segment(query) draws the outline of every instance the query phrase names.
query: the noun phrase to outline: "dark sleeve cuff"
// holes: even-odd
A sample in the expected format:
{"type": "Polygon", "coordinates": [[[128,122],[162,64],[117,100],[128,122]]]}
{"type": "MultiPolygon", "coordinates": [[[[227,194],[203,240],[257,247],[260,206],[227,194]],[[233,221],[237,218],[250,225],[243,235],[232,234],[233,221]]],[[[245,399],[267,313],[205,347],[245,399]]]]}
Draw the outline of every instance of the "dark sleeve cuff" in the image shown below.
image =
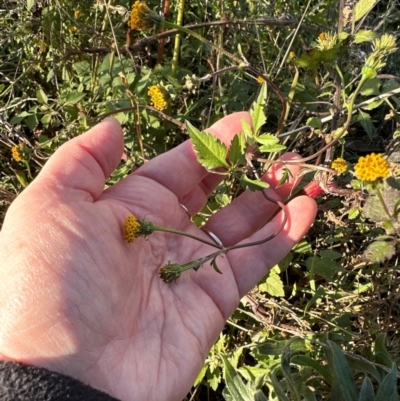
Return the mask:
{"type": "Polygon", "coordinates": [[[43,368],[11,362],[0,361],[0,401],[7,401],[73,401],[118,401],[117,399],[99,390],[93,388],[71,377],[55,372],[43,368]]]}

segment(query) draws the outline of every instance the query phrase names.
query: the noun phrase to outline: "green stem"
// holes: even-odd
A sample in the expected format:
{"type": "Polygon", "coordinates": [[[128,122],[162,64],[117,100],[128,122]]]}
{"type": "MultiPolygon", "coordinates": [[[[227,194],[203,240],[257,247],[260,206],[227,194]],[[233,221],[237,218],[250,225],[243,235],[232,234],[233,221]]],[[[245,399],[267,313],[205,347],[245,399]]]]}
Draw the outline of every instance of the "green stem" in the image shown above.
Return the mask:
{"type": "MultiPolygon", "coordinates": [[[[175,77],[176,75],[177,68],[179,59],[181,36],[180,34],[175,35],[174,48],[172,63],[172,76],[175,77]]],[[[178,10],[177,21],[177,25],[181,26],[183,21],[183,16],[185,4],[185,0],[181,0],[179,1],[178,10]]]]}
{"type": "Polygon", "coordinates": [[[375,187],[376,193],[383,207],[385,212],[389,218],[390,219],[394,218],[393,217],[390,213],[384,200],[381,192],[379,187],[375,187]]]}
{"type": "Polygon", "coordinates": [[[198,237],[194,235],[188,233],[173,229],[159,226],[154,226],[154,231],[168,232],[169,233],[185,236],[194,239],[203,243],[219,249],[224,249],[219,245],[217,244],[198,237]]]}

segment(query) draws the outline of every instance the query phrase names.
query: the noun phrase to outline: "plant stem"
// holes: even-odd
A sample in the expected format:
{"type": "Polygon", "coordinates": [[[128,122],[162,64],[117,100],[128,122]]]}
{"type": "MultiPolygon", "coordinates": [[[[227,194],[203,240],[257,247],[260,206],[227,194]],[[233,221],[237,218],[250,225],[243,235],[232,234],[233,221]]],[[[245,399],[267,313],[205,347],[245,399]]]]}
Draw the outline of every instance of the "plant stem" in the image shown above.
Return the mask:
{"type": "MultiPolygon", "coordinates": [[[[175,77],[176,75],[177,68],[179,59],[181,36],[182,35],[178,34],[175,37],[172,64],[172,76],[175,77]]],[[[182,25],[184,9],[185,5],[185,0],[181,0],[179,1],[178,10],[177,21],[177,25],[181,26],[182,25]]]]}
{"type": "Polygon", "coordinates": [[[377,196],[381,203],[383,207],[385,212],[390,219],[394,218],[393,217],[390,213],[384,200],[380,189],[381,188],[377,187],[375,188],[377,196]]]}
{"type": "Polygon", "coordinates": [[[215,243],[206,240],[191,234],[177,230],[176,230],[169,228],[158,226],[154,226],[154,231],[166,232],[179,235],[185,236],[194,239],[203,243],[219,249],[223,249],[224,248],[215,243]]]}

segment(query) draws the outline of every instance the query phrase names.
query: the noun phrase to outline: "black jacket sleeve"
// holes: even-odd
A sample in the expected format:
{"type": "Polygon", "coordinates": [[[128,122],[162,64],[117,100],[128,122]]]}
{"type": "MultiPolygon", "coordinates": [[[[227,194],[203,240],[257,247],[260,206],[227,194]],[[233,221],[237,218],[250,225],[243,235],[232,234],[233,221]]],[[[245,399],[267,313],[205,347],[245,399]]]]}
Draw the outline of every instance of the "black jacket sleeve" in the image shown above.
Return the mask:
{"type": "Polygon", "coordinates": [[[117,399],[101,391],[84,384],[78,380],[65,375],[42,368],[18,363],[0,361],[0,401],[7,401],[93,401],[118,401],[117,399]]]}

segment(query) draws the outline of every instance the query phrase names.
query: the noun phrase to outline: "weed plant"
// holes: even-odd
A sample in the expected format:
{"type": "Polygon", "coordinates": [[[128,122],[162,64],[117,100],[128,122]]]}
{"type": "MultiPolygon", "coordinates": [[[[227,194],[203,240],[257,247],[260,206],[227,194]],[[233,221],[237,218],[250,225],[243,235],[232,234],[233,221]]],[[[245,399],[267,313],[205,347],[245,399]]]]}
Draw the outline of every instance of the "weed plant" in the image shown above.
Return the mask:
{"type": "MultiPolygon", "coordinates": [[[[283,0],[173,1],[138,3],[123,1],[3,0],[0,11],[0,219],[13,199],[33,180],[49,157],[64,143],[83,132],[107,115],[114,115],[124,127],[125,155],[107,185],[117,182],[148,160],[192,137],[200,162],[209,169],[226,167],[226,179],[210,197],[205,208],[193,221],[201,226],[213,212],[228,204],[244,190],[263,190],[265,186],[259,177],[285,151],[297,151],[302,157],[303,174],[297,191],[315,197],[319,206],[318,218],[307,236],[242,300],[211,352],[187,400],[274,400],[390,401],[398,399],[397,383],[400,352],[400,315],[398,281],[400,178],[400,54],[399,47],[400,9],[399,0],[283,0]],[[252,110],[253,128],[243,126],[243,133],[233,140],[230,151],[203,131],[221,117],[238,110],[252,110]],[[133,18],[133,9],[143,13],[133,18]]],[[[183,266],[166,266],[162,278],[176,283],[187,268],[206,268],[202,260],[183,266]]],[[[140,229],[139,222],[130,216],[131,240],[140,229]]],[[[211,261],[217,271],[218,256],[230,250],[220,247],[211,261]]]]}

